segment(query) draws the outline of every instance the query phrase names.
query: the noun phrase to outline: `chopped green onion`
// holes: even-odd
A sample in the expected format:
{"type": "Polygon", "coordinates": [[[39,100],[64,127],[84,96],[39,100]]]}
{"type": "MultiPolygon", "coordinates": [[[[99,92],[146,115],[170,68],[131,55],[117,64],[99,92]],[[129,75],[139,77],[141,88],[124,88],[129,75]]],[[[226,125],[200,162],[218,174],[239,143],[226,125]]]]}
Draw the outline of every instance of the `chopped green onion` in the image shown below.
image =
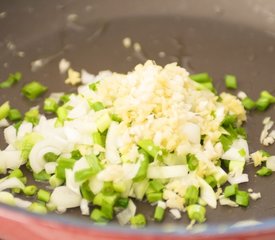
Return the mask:
{"type": "Polygon", "coordinates": [[[27,112],[25,114],[24,120],[29,122],[33,124],[33,125],[37,125],[39,122],[39,112],[38,108],[33,108],[31,109],[27,112]]]}
{"type": "Polygon", "coordinates": [[[164,185],[160,182],[162,181],[157,180],[153,180],[149,182],[149,187],[155,192],[160,192],[164,189],[164,185]]]}
{"type": "Polygon", "coordinates": [[[40,189],[37,194],[37,199],[41,201],[46,202],[46,203],[49,202],[51,194],[49,194],[51,193],[45,190],[41,189],[40,189]]]}
{"type": "Polygon", "coordinates": [[[64,94],[64,95],[60,97],[60,101],[64,104],[67,103],[70,99],[70,94],[64,94]]]}
{"type": "Polygon", "coordinates": [[[65,181],[65,169],[72,169],[76,160],[71,158],[59,157],[57,160],[57,165],[55,173],[57,178],[64,179],[65,181]]]}
{"type": "Polygon", "coordinates": [[[40,181],[48,181],[50,179],[50,175],[48,173],[47,174],[45,170],[40,171],[42,172],[37,173],[33,173],[33,176],[35,180],[40,181]]]}
{"type": "Polygon", "coordinates": [[[10,121],[17,121],[22,119],[22,116],[19,110],[14,108],[12,109],[10,109],[8,115],[9,116],[7,116],[10,121]]]}
{"type": "Polygon", "coordinates": [[[27,177],[20,177],[19,180],[24,184],[28,183],[27,182],[27,177]]]}
{"type": "Polygon", "coordinates": [[[40,214],[46,214],[47,212],[47,207],[46,209],[45,205],[41,204],[42,203],[33,202],[28,208],[29,211],[40,214]]]}
{"type": "Polygon", "coordinates": [[[256,102],[251,99],[252,98],[246,97],[243,99],[242,98],[242,103],[245,109],[250,110],[254,109],[256,106],[256,102]]]}
{"type": "Polygon", "coordinates": [[[98,171],[93,168],[89,168],[87,169],[83,169],[75,172],[75,179],[77,182],[81,182],[85,181],[89,179],[93,176],[97,174],[100,171],[98,171]]]}
{"type": "Polygon", "coordinates": [[[165,211],[165,209],[159,206],[158,205],[155,209],[154,214],[154,219],[159,222],[163,220],[165,211]]]}
{"type": "Polygon", "coordinates": [[[153,141],[149,139],[143,139],[145,140],[141,140],[137,143],[139,147],[140,147],[151,156],[154,158],[155,158],[160,155],[160,157],[163,153],[161,149],[153,143],[153,141]]]}
{"type": "Polygon", "coordinates": [[[196,187],[192,185],[188,187],[185,194],[185,204],[188,205],[192,205],[197,203],[199,199],[199,189],[196,187]]]}
{"type": "Polygon", "coordinates": [[[33,196],[37,191],[37,187],[34,185],[28,185],[30,186],[26,186],[23,190],[24,194],[27,196],[33,196]]]}
{"type": "Polygon", "coordinates": [[[146,197],[148,202],[151,203],[153,203],[163,199],[163,193],[161,192],[149,192],[151,193],[146,193],[146,197]]]}
{"type": "Polygon", "coordinates": [[[138,214],[136,215],[130,219],[131,226],[134,227],[144,227],[146,224],[146,219],[144,215],[142,214],[138,214]]]}
{"type": "Polygon", "coordinates": [[[79,160],[82,156],[79,150],[73,150],[71,153],[71,157],[76,160],[79,160]]]}
{"type": "Polygon", "coordinates": [[[129,199],[127,198],[118,198],[115,204],[116,207],[127,208],[129,201],[129,199]]]}
{"type": "Polygon", "coordinates": [[[66,107],[65,106],[61,106],[60,108],[59,106],[56,112],[58,120],[63,124],[66,119],[67,119],[68,111],[66,107]]]}
{"type": "Polygon", "coordinates": [[[214,176],[212,175],[207,176],[205,177],[205,181],[213,188],[215,188],[217,186],[217,182],[214,176]]]}
{"type": "Polygon", "coordinates": [[[56,208],[56,205],[50,202],[49,201],[46,205],[48,211],[52,212],[56,210],[57,206],[56,208]]]}
{"type": "Polygon", "coordinates": [[[236,184],[232,184],[234,185],[230,185],[226,187],[224,191],[224,195],[226,198],[230,197],[235,196],[238,191],[238,185],[236,184]]]}
{"type": "Polygon", "coordinates": [[[88,201],[89,202],[93,201],[94,197],[94,195],[90,189],[89,185],[89,181],[84,182],[80,187],[80,190],[82,197],[88,201]]]}
{"type": "Polygon", "coordinates": [[[205,206],[204,208],[203,206],[196,204],[192,205],[189,205],[187,208],[187,213],[190,220],[194,220],[200,223],[204,222],[206,220],[205,216],[206,212],[205,206]]]}
{"type": "Polygon", "coordinates": [[[212,78],[207,74],[209,73],[200,73],[196,74],[190,75],[190,78],[194,81],[198,83],[205,83],[212,82],[212,78]]]}
{"type": "Polygon", "coordinates": [[[260,97],[256,102],[256,108],[260,111],[264,111],[269,107],[270,103],[269,99],[264,97],[260,97]]]}
{"type": "Polygon", "coordinates": [[[141,181],[145,179],[147,175],[147,172],[149,164],[149,158],[148,154],[144,151],[141,151],[140,149],[140,153],[143,157],[143,159],[141,161],[139,169],[136,175],[133,179],[133,181],[137,182],[141,181]]]}
{"type": "Polygon", "coordinates": [[[122,120],[119,116],[115,114],[111,114],[111,118],[112,120],[117,122],[121,122],[122,120]]]}
{"type": "Polygon", "coordinates": [[[263,98],[267,98],[268,99],[270,103],[275,103],[275,96],[274,96],[270,93],[267,91],[263,91],[260,93],[260,97],[263,98]]]}
{"type": "Polygon", "coordinates": [[[21,91],[24,96],[31,100],[33,100],[35,99],[44,93],[48,88],[40,83],[36,81],[34,81],[27,84],[23,87],[21,91]]]}
{"type": "Polygon", "coordinates": [[[228,89],[237,89],[237,81],[236,76],[232,75],[226,75],[225,78],[225,84],[228,89]]]}
{"type": "Polygon", "coordinates": [[[257,175],[262,176],[268,176],[272,174],[272,170],[264,166],[256,172],[257,175]]]}
{"type": "Polygon", "coordinates": [[[90,218],[97,223],[107,223],[108,221],[108,220],[103,212],[99,209],[95,208],[94,210],[93,208],[92,214],[91,212],[90,218]]]}
{"type": "Polygon", "coordinates": [[[238,151],[240,155],[240,156],[245,157],[246,156],[246,152],[244,148],[243,148],[238,151]]]}
{"type": "Polygon", "coordinates": [[[238,191],[236,195],[236,203],[241,206],[247,207],[249,204],[249,194],[247,192],[243,191],[238,191]]]}
{"type": "Polygon", "coordinates": [[[9,113],[10,109],[10,106],[8,101],[4,103],[0,106],[0,120],[1,120],[7,117],[9,113]]]}
{"type": "Polygon", "coordinates": [[[9,175],[8,177],[11,178],[13,177],[20,178],[24,176],[22,171],[21,170],[17,168],[17,169],[12,170],[9,175]]]}
{"type": "Polygon", "coordinates": [[[102,137],[100,133],[99,132],[96,132],[92,133],[92,135],[93,143],[101,146],[104,147],[104,145],[102,137]]]}
{"type": "Polygon", "coordinates": [[[97,86],[98,82],[94,82],[94,83],[89,84],[89,89],[93,91],[96,91],[97,90],[97,86]]]}
{"type": "Polygon", "coordinates": [[[55,113],[58,107],[58,105],[56,101],[54,100],[56,99],[50,98],[46,98],[44,101],[44,106],[43,108],[45,112],[51,113],[55,113]]]}
{"type": "Polygon", "coordinates": [[[19,194],[21,191],[21,189],[19,188],[12,188],[12,193],[15,194],[19,194]]]}
{"type": "Polygon", "coordinates": [[[263,157],[270,157],[271,155],[267,152],[263,150],[260,150],[261,153],[263,157]]]}
{"type": "Polygon", "coordinates": [[[231,115],[229,114],[225,116],[223,120],[221,125],[224,127],[228,127],[230,125],[235,125],[237,121],[237,116],[235,115],[231,115]]]}
{"type": "Polygon", "coordinates": [[[187,157],[187,162],[189,170],[193,171],[197,168],[199,164],[199,160],[197,158],[194,154],[188,154],[187,157]]]}
{"type": "Polygon", "coordinates": [[[49,153],[44,154],[43,159],[47,162],[55,162],[58,158],[59,156],[56,154],[52,152],[47,152],[49,153]]]}
{"type": "Polygon", "coordinates": [[[23,75],[19,72],[15,72],[14,74],[9,74],[9,77],[5,80],[0,83],[0,89],[8,88],[15,84],[16,83],[21,80],[22,76],[23,75]]]}
{"type": "Polygon", "coordinates": [[[95,111],[99,111],[105,109],[104,105],[102,104],[104,103],[98,102],[94,102],[96,103],[91,103],[89,104],[91,108],[95,111]]]}

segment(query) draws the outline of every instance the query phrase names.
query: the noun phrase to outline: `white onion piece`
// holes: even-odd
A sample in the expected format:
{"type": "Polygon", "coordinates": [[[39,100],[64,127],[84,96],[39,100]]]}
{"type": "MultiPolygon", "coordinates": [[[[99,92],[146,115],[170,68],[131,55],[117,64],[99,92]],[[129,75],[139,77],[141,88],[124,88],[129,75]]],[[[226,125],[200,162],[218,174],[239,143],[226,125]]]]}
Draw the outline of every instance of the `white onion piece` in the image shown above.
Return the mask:
{"type": "Polygon", "coordinates": [[[81,195],[77,194],[69,189],[69,188],[65,186],[62,186],[55,188],[51,195],[50,202],[54,204],[57,208],[58,212],[59,210],[63,211],[64,209],[77,207],[80,206],[81,199],[81,195]]]}
{"type": "Polygon", "coordinates": [[[98,177],[96,176],[94,177],[92,177],[89,181],[89,186],[92,192],[95,194],[99,193],[102,189],[104,185],[104,182],[102,180],[98,179],[98,177]]]}
{"type": "Polygon", "coordinates": [[[120,134],[119,128],[119,124],[116,122],[112,122],[108,130],[106,138],[106,148],[105,146],[106,152],[106,159],[112,164],[116,164],[121,162],[121,157],[120,159],[119,153],[117,147],[117,140],[120,134]]]}
{"type": "Polygon", "coordinates": [[[246,174],[240,174],[242,175],[232,176],[229,175],[228,180],[229,183],[232,184],[238,184],[246,182],[250,181],[249,180],[248,175],[246,174]]]}
{"type": "Polygon", "coordinates": [[[211,186],[204,180],[202,178],[198,177],[198,179],[200,187],[200,195],[201,199],[207,203],[210,207],[215,208],[216,208],[217,204],[216,194],[215,193],[211,186]]]}
{"type": "Polygon", "coordinates": [[[81,72],[81,77],[83,84],[90,84],[96,82],[96,80],[95,75],[89,73],[84,69],[82,69],[81,72]]]}
{"type": "Polygon", "coordinates": [[[243,161],[241,162],[245,161],[245,157],[240,155],[239,150],[239,149],[232,147],[226,151],[222,156],[221,158],[225,160],[236,161],[243,161]]]}
{"type": "Polygon", "coordinates": [[[88,204],[89,204],[87,200],[86,199],[82,199],[80,205],[80,207],[82,215],[89,215],[90,213],[89,207],[88,204]]]}
{"type": "Polygon", "coordinates": [[[27,133],[31,133],[33,129],[33,125],[29,122],[23,121],[19,128],[18,129],[17,134],[17,138],[19,139],[24,137],[27,133]]]}
{"type": "Polygon", "coordinates": [[[13,205],[15,204],[15,200],[14,197],[11,193],[7,192],[0,192],[0,203],[4,203],[6,204],[13,205]]]}
{"type": "Polygon", "coordinates": [[[199,144],[201,139],[200,127],[196,124],[192,123],[186,123],[183,127],[182,129],[182,133],[187,137],[190,142],[195,144],[199,144]]]}
{"type": "MultiPolygon", "coordinates": [[[[19,168],[23,163],[23,159],[21,157],[21,152],[19,151],[10,151],[6,150],[4,151],[0,151],[0,162],[5,161],[4,167],[8,169],[12,169],[19,168]]],[[[0,163],[0,165],[3,165],[3,162],[2,164],[0,163]]]]}
{"type": "Polygon", "coordinates": [[[28,201],[18,198],[14,198],[15,202],[15,204],[17,207],[24,208],[28,208],[32,203],[33,202],[28,201]]]}
{"type": "Polygon", "coordinates": [[[64,147],[64,142],[56,139],[45,139],[47,140],[43,140],[34,145],[34,146],[31,151],[29,157],[30,165],[32,169],[35,173],[38,173],[43,170],[46,163],[46,162],[43,157],[46,153],[51,152],[57,155],[60,155],[64,147]]]}
{"type": "Polygon", "coordinates": [[[123,164],[122,168],[124,172],[124,177],[122,178],[126,180],[133,179],[135,177],[140,167],[140,163],[134,164],[129,164],[125,163],[127,164],[123,164]]]}
{"type": "Polygon", "coordinates": [[[275,171],[275,156],[271,156],[267,158],[266,163],[266,167],[272,170],[273,171],[275,171]]]}
{"type": "Polygon", "coordinates": [[[174,178],[183,177],[187,175],[188,174],[188,170],[186,166],[186,165],[165,166],[152,166],[152,165],[148,167],[147,176],[147,178],[158,179],[174,178]]]}
{"type": "Polygon", "coordinates": [[[10,126],[4,129],[4,133],[5,141],[9,144],[13,144],[16,140],[16,128],[15,130],[14,126],[10,126]]]}
{"type": "Polygon", "coordinates": [[[24,185],[18,178],[14,177],[10,178],[3,179],[0,183],[0,191],[2,191],[6,189],[17,188],[24,189],[25,186],[24,185]]]}
{"type": "Polygon", "coordinates": [[[133,216],[135,215],[136,211],[136,207],[132,200],[129,200],[129,202],[127,208],[122,211],[121,212],[117,214],[117,218],[120,225],[124,225],[128,223],[133,216]]]}
{"type": "Polygon", "coordinates": [[[46,173],[51,174],[55,173],[56,168],[57,164],[56,162],[47,162],[44,167],[46,172],[46,173]]]}
{"type": "Polygon", "coordinates": [[[107,165],[105,169],[100,172],[99,172],[97,176],[99,180],[104,181],[117,181],[121,179],[123,179],[124,175],[124,171],[123,170],[122,165],[107,165]]]}
{"type": "Polygon", "coordinates": [[[65,169],[66,183],[66,187],[68,188],[75,193],[79,195],[80,195],[80,184],[75,181],[75,173],[70,169],[65,169]]]}
{"type": "Polygon", "coordinates": [[[228,198],[223,197],[225,196],[220,196],[219,201],[220,205],[225,205],[233,207],[238,207],[238,204],[237,203],[233,201],[228,198]]]}
{"type": "Polygon", "coordinates": [[[89,109],[89,106],[87,101],[81,101],[78,105],[73,108],[68,114],[68,118],[73,119],[80,118],[86,115],[89,109]]]}
{"type": "Polygon", "coordinates": [[[169,211],[174,219],[180,219],[181,217],[181,212],[177,209],[170,209],[169,211]]]}
{"type": "Polygon", "coordinates": [[[1,119],[0,122],[0,127],[5,127],[9,126],[9,122],[4,118],[5,119],[1,119]]]}

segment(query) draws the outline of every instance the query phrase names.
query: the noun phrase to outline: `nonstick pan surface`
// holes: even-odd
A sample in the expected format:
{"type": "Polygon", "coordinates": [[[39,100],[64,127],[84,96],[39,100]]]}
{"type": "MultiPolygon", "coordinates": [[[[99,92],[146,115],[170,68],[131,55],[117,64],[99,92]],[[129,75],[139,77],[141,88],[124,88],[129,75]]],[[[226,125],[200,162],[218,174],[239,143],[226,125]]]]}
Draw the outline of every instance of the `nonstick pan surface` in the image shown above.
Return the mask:
{"type": "MultiPolygon", "coordinates": [[[[257,98],[261,90],[275,91],[275,1],[238,1],[206,0],[202,1],[174,0],[142,1],[138,0],[64,1],[18,1],[1,0],[0,5],[0,13],[5,12],[0,19],[0,78],[4,79],[12,72],[19,71],[23,73],[23,80],[10,89],[0,90],[0,103],[9,100],[13,106],[25,111],[31,107],[42,103],[43,99],[31,102],[24,99],[20,94],[21,87],[28,81],[37,80],[48,86],[50,92],[68,91],[73,92],[77,89],[64,84],[65,76],[59,73],[58,64],[62,58],[68,59],[76,70],[85,69],[94,74],[101,70],[109,69],[118,72],[127,72],[137,64],[142,63],[147,59],[154,59],[160,66],[174,61],[192,73],[199,72],[208,72],[215,80],[215,85],[219,92],[224,90],[223,76],[230,73],[238,77],[239,85],[238,89],[244,91],[253,98],[257,98]],[[121,44],[124,37],[128,37],[142,45],[142,54],[137,54],[131,49],[127,49],[121,44]],[[31,63],[41,58],[44,66],[35,70],[31,69],[31,63]]],[[[220,206],[215,210],[207,209],[207,224],[199,229],[203,237],[239,236],[252,235],[264,237],[266,231],[269,238],[275,225],[275,175],[263,178],[255,176],[255,168],[250,164],[246,168],[250,181],[246,184],[242,184],[242,189],[252,188],[256,192],[261,192],[262,198],[252,202],[248,208],[235,208],[220,206]],[[242,228],[231,228],[232,224],[245,220],[265,222],[254,227],[242,228]]],[[[25,226],[19,232],[28,234],[31,228],[41,225],[41,221],[56,226],[60,224],[68,229],[82,229],[82,233],[95,231],[100,233],[97,239],[102,236],[115,238],[114,232],[122,234],[139,234],[150,239],[157,233],[164,237],[168,230],[169,236],[190,237],[185,228],[188,224],[188,218],[175,221],[168,213],[163,224],[157,224],[152,221],[153,210],[147,203],[137,203],[139,212],[146,214],[149,220],[149,225],[146,229],[137,231],[121,228],[114,223],[104,227],[95,226],[87,217],[83,217],[78,210],[71,210],[62,216],[51,215],[44,217],[34,216],[21,210],[0,206],[0,218],[6,225],[0,228],[0,237],[7,239],[16,239],[11,231],[14,221],[22,216],[29,221],[36,219],[29,228],[25,226]]],[[[262,148],[275,155],[274,146],[263,148],[259,143],[259,137],[263,126],[262,121],[265,116],[275,117],[274,106],[264,113],[249,112],[247,126],[250,153],[262,148]]],[[[50,239],[55,233],[51,232],[36,231],[33,238],[50,239]]],[[[0,130],[1,150],[5,147],[3,139],[3,130],[0,130]]],[[[53,227],[56,231],[59,227],[53,227]]]]}

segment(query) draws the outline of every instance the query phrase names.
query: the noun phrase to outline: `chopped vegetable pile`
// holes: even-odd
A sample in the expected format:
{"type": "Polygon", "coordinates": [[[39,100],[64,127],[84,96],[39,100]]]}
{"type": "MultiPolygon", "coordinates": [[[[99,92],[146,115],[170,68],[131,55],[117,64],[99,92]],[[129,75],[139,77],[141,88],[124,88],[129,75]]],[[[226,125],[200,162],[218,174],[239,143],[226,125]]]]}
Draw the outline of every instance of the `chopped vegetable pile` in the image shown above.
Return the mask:
{"type": "MultiPolygon", "coordinates": [[[[145,226],[148,219],[138,211],[133,200],[145,200],[155,208],[153,217],[155,221],[162,221],[168,209],[175,219],[181,218],[182,214],[187,214],[192,223],[206,221],[206,206],[216,209],[218,201],[222,205],[248,207],[251,194],[238,184],[248,181],[248,175],[243,171],[249,158],[249,150],[245,131],[242,125],[246,120],[246,109],[266,109],[275,99],[270,93],[264,91],[256,103],[246,96],[241,100],[228,93],[217,94],[210,76],[206,73],[191,75],[184,69],[174,64],[168,64],[163,68],[148,60],[144,65],[137,65],[133,71],[125,75],[106,71],[95,76],[82,72],[82,84],[74,94],[52,94],[44,100],[44,110],[48,117],[40,113],[37,107],[30,109],[23,117],[17,109],[11,108],[8,101],[0,106],[0,121],[6,119],[16,122],[3,130],[8,147],[0,153],[0,172],[7,175],[0,180],[0,202],[18,206],[37,213],[46,213],[50,211],[64,212],[70,208],[80,207],[82,215],[89,215],[92,220],[98,223],[105,223],[116,217],[121,226],[129,223],[135,227],[145,226]],[[35,180],[49,182],[49,189],[39,189],[34,185],[28,185],[27,179],[19,168],[24,164],[33,174],[35,180]],[[22,200],[16,194],[21,192],[27,196],[35,197],[36,201],[22,200]]],[[[268,176],[275,170],[273,157],[261,150],[251,155],[256,167],[267,162],[256,174],[260,176],[268,176]]],[[[31,82],[23,87],[22,94],[32,101],[46,91],[46,87],[37,82],[31,82]]],[[[79,73],[69,68],[69,76],[66,82],[74,84],[79,83],[81,78],[79,73]]],[[[237,78],[232,75],[226,75],[225,83],[228,88],[237,89],[237,78]]],[[[20,80],[21,74],[10,75],[8,82],[20,80]]]]}

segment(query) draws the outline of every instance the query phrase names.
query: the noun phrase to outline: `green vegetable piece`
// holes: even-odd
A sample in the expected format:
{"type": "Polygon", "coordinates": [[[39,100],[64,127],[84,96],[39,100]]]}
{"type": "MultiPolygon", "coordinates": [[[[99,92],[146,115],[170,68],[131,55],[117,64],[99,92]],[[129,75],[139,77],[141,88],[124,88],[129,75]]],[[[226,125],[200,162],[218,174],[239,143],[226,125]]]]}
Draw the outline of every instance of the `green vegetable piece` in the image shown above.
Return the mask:
{"type": "Polygon", "coordinates": [[[267,152],[263,150],[260,150],[261,153],[263,157],[270,157],[271,156],[270,153],[267,152]]]}
{"type": "Polygon", "coordinates": [[[125,208],[127,208],[129,201],[129,199],[127,198],[118,198],[115,204],[116,207],[125,208]]]}
{"type": "Polygon", "coordinates": [[[94,102],[96,103],[91,103],[89,104],[91,108],[95,111],[99,111],[105,109],[104,105],[102,104],[104,103],[98,102],[94,102]]]}
{"type": "Polygon", "coordinates": [[[89,89],[93,91],[96,91],[97,90],[97,86],[98,82],[94,82],[94,83],[89,84],[89,89]]]}
{"type": "Polygon", "coordinates": [[[27,182],[27,177],[20,177],[19,180],[24,184],[28,183],[27,182]]]}
{"type": "Polygon", "coordinates": [[[85,181],[89,179],[93,176],[97,174],[100,171],[96,171],[96,170],[92,168],[87,168],[89,169],[78,170],[80,171],[75,172],[75,179],[78,183],[79,182],[85,181]]]}
{"type": "Polygon", "coordinates": [[[61,124],[63,124],[66,119],[67,119],[68,111],[66,107],[64,106],[60,106],[62,107],[58,107],[56,111],[57,117],[61,124]]]}
{"type": "Polygon", "coordinates": [[[39,122],[39,112],[38,108],[33,108],[31,109],[27,112],[25,114],[24,120],[33,124],[33,125],[37,125],[39,122]]]}
{"type": "Polygon", "coordinates": [[[10,110],[7,117],[10,121],[18,121],[22,119],[22,116],[19,110],[14,108],[12,109],[10,109],[10,110]]]}
{"type": "Polygon", "coordinates": [[[82,156],[79,150],[73,150],[71,153],[71,157],[76,160],[79,160],[82,156]]]}
{"type": "Polygon", "coordinates": [[[242,103],[245,109],[250,110],[254,109],[256,106],[256,102],[251,99],[252,98],[246,97],[243,99],[242,98],[242,103]]]}
{"type": "Polygon", "coordinates": [[[234,196],[235,196],[238,190],[238,185],[236,184],[232,184],[234,185],[230,185],[225,188],[224,192],[224,196],[227,198],[234,196]]]}
{"type": "Polygon", "coordinates": [[[237,121],[237,116],[235,115],[228,115],[230,114],[226,115],[223,121],[222,122],[222,126],[226,128],[227,127],[231,125],[235,126],[237,121]]]}
{"type": "Polygon", "coordinates": [[[14,74],[10,74],[8,78],[0,83],[0,89],[8,88],[15,84],[19,81],[21,80],[22,76],[23,75],[19,72],[15,72],[14,74]]]}
{"type": "Polygon", "coordinates": [[[187,157],[187,162],[189,170],[192,171],[196,170],[199,164],[199,160],[197,158],[194,154],[188,154],[187,157]]]}
{"type": "Polygon", "coordinates": [[[112,121],[112,120],[109,115],[108,113],[105,113],[96,120],[96,125],[99,131],[102,133],[108,129],[112,121]]]}
{"type": "Polygon", "coordinates": [[[46,203],[49,202],[51,194],[49,194],[51,193],[45,190],[41,189],[40,189],[37,194],[37,199],[46,203]]]}
{"type": "Polygon", "coordinates": [[[33,100],[40,96],[45,92],[46,92],[48,88],[40,83],[36,81],[34,81],[27,84],[22,88],[21,92],[24,96],[30,100],[33,100]]]}
{"type": "Polygon", "coordinates": [[[142,214],[138,214],[136,215],[130,219],[131,226],[134,227],[138,228],[140,227],[144,227],[146,224],[146,219],[144,215],[142,214]]]}
{"type": "Polygon", "coordinates": [[[264,166],[255,173],[259,176],[270,176],[272,174],[272,170],[264,166]]]}
{"type": "Polygon", "coordinates": [[[256,108],[260,111],[264,111],[269,107],[270,103],[269,99],[264,97],[260,97],[256,102],[256,108]]]}
{"type": "Polygon", "coordinates": [[[158,206],[155,208],[154,215],[154,219],[159,222],[160,222],[162,221],[164,217],[165,209],[161,208],[163,207],[158,206]]]}
{"type": "Polygon", "coordinates": [[[198,83],[207,83],[212,82],[212,78],[210,77],[208,73],[200,73],[196,74],[190,75],[190,78],[194,81],[198,83]]]}
{"type": "Polygon", "coordinates": [[[50,186],[53,188],[55,188],[62,185],[64,183],[64,179],[57,178],[55,174],[51,176],[49,180],[50,186]]]}
{"type": "Polygon", "coordinates": [[[151,203],[153,203],[163,199],[163,193],[161,192],[152,192],[150,193],[146,193],[146,197],[148,202],[151,203]]]}
{"type": "Polygon", "coordinates": [[[228,89],[237,89],[237,80],[236,76],[232,75],[226,75],[225,78],[225,84],[228,89]]]}
{"type": "Polygon", "coordinates": [[[20,178],[24,176],[22,171],[21,170],[17,168],[17,169],[12,170],[9,175],[8,177],[11,178],[13,177],[20,178]]]}
{"type": "Polygon", "coordinates": [[[133,181],[138,182],[144,180],[147,176],[147,172],[149,164],[149,158],[148,154],[144,151],[140,150],[140,155],[141,153],[142,158],[139,169],[136,175],[133,179],[133,181]]]}
{"type": "Polygon", "coordinates": [[[149,187],[155,192],[160,192],[164,189],[164,185],[160,182],[162,181],[157,180],[153,180],[149,182],[149,187]]]}
{"type": "Polygon", "coordinates": [[[246,156],[246,152],[244,148],[240,149],[239,152],[240,156],[245,157],[246,156]]]}
{"type": "Polygon", "coordinates": [[[27,196],[31,196],[35,195],[37,191],[37,187],[34,185],[28,185],[30,186],[26,186],[23,190],[24,194],[27,196]]]}
{"type": "Polygon", "coordinates": [[[47,162],[56,162],[56,160],[57,160],[59,156],[56,154],[52,152],[47,152],[49,153],[44,154],[43,159],[47,162]]]}
{"type": "Polygon", "coordinates": [[[44,170],[40,171],[42,172],[37,173],[33,173],[33,176],[36,181],[48,181],[50,178],[52,176],[45,172],[47,171],[44,170]]]}
{"type": "Polygon", "coordinates": [[[119,116],[115,114],[111,114],[111,118],[113,121],[120,122],[122,121],[121,117],[119,117],[119,116]]]}
{"type": "Polygon", "coordinates": [[[56,101],[54,100],[56,99],[51,98],[47,98],[44,100],[44,104],[43,108],[45,112],[50,113],[55,113],[58,107],[58,105],[56,101]]]}
{"type": "Polygon", "coordinates": [[[143,139],[145,140],[141,140],[137,143],[140,148],[141,148],[151,156],[154,158],[158,158],[156,157],[161,156],[163,155],[163,152],[160,147],[156,146],[153,142],[152,140],[148,139],[143,139]]]}
{"type": "Polygon", "coordinates": [[[199,199],[199,189],[196,187],[192,185],[188,187],[185,194],[185,204],[188,205],[192,205],[197,203],[199,199]]]}
{"type": "Polygon", "coordinates": [[[205,181],[213,188],[215,188],[217,186],[217,182],[214,176],[212,175],[207,176],[205,177],[205,181]]]}
{"type": "Polygon", "coordinates": [[[238,191],[236,195],[236,203],[241,206],[246,207],[249,205],[249,194],[247,192],[243,191],[238,191]]]}
{"type": "Polygon", "coordinates": [[[192,220],[196,221],[200,223],[202,223],[206,220],[205,216],[206,212],[205,206],[204,208],[203,206],[196,204],[192,205],[189,205],[187,208],[187,213],[190,220],[192,220]]]}
{"type": "Polygon", "coordinates": [[[70,99],[71,94],[64,94],[64,95],[60,97],[60,101],[64,104],[68,102],[70,99]]]}
{"type": "Polygon", "coordinates": [[[92,202],[94,198],[94,195],[90,189],[89,185],[89,181],[84,182],[80,187],[80,190],[82,197],[88,201],[88,202],[92,202]]]}
{"type": "Polygon", "coordinates": [[[59,157],[57,160],[57,165],[55,173],[57,178],[59,178],[65,180],[65,169],[72,169],[76,160],[71,158],[59,157]]]}
{"type": "Polygon", "coordinates": [[[268,99],[270,103],[275,103],[275,96],[272,95],[272,94],[265,90],[266,91],[262,91],[260,94],[260,97],[263,98],[267,98],[268,99]]]}
{"type": "Polygon", "coordinates": [[[10,106],[8,101],[4,103],[0,106],[0,120],[1,120],[7,117],[9,113],[10,109],[10,106]]]}
{"type": "Polygon", "coordinates": [[[99,209],[95,208],[94,210],[93,208],[92,214],[91,212],[90,218],[97,223],[107,223],[108,221],[108,220],[103,212],[99,209]]]}
{"type": "Polygon", "coordinates": [[[96,132],[92,133],[92,135],[93,143],[101,146],[104,147],[105,144],[104,144],[101,134],[99,132],[96,132]]]}
{"type": "Polygon", "coordinates": [[[47,212],[47,208],[45,207],[46,206],[40,203],[35,202],[31,204],[28,208],[29,211],[39,214],[46,214],[47,212]]]}

